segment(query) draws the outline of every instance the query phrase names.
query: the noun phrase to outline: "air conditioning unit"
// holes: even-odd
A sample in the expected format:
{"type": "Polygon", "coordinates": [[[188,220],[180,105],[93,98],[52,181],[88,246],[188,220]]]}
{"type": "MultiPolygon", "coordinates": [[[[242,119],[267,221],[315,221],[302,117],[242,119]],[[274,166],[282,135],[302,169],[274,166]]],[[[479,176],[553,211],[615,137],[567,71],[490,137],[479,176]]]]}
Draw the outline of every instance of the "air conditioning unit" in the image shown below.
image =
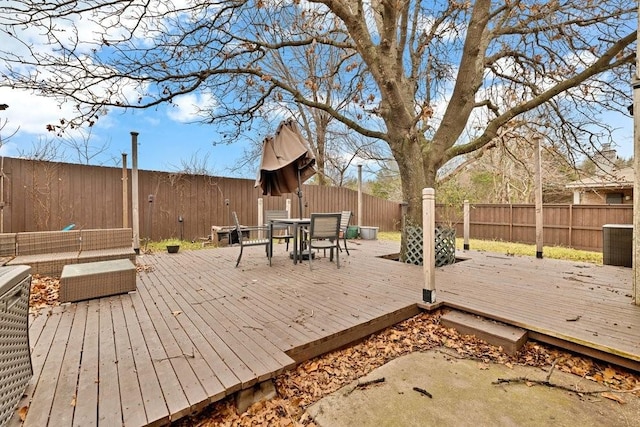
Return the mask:
{"type": "Polygon", "coordinates": [[[617,266],[632,267],[633,224],[605,224],[603,227],[603,264],[617,266]]]}

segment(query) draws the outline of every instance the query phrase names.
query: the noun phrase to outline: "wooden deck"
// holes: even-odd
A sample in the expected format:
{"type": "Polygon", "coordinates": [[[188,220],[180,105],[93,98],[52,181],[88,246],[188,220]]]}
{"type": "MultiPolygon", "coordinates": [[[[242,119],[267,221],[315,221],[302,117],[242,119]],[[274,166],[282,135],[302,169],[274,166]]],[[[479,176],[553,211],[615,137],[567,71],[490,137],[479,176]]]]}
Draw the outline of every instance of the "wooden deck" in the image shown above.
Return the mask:
{"type": "MultiPolygon", "coordinates": [[[[339,347],[418,313],[422,286],[422,268],[376,257],[398,251],[398,243],[377,241],[350,242],[351,257],[343,253],[339,270],[324,257],[314,262],[312,272],[306,262],[294,266],[284,252],[284,245],[278,245],[270,268],[261,248],[247,248],[239,268],[234,268],[238,247],[140,256],[138,262],[152,267],[138,276],[136,293],[63,305],[40,313],[29,325],[34,376],[19,407],[29,405],[25,426],[118,425],[134,426],[164,424],[198,410],[237,391],[273,377],[302,361],[339,347]]],[[[640,308],[631,304],[631,269],[626,269],[467,252],[471,259],[437,270],[437,299],[447,305],[504,321],[531,330],[535,338],[578,349],[588,349],[614,357],[636,368],[640,367],[640,308]]],[[[11,424],[20,424],[17,414],[11,424]]]]}
{"type": "Polygon", "coordinates": [[[533,257],[511,257],[506,255],[469,252],[471,259],[442,269],[437,274],[437,299],[446,305],[524,328],[529,331],[529,338],[545,342],[608,361],[640,372],[640,308],[632,303],[632,270],[628,268],[544,259],[540,260],[533,257]]]}

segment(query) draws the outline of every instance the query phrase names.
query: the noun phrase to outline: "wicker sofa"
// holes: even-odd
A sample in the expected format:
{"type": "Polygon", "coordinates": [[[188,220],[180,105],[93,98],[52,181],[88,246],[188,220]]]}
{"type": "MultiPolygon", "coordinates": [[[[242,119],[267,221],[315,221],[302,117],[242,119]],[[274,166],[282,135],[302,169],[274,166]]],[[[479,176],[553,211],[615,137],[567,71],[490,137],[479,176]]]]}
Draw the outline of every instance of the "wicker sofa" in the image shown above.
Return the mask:
{"type": "Polygon", "coordinates": [[[5,265],[31,265],[32,273],[59,278],[65,265],[122,259],[128,259],[135,263],[136,255],[133,249],[133,234],[131,228],[113,228],[111,229],[95,229],[60,231],[6,233],[0,234],[0,253],[3,257],[11,259],[5,265]]]}

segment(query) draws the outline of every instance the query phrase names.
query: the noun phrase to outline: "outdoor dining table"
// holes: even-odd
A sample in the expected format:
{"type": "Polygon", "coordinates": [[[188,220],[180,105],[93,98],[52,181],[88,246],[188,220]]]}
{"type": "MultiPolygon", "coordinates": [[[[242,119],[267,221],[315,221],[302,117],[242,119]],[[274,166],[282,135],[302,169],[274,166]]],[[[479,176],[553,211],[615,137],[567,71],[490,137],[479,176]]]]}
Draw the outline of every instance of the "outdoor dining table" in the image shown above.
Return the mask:
{"type": "MultiPolygon", "coordinates": [[[[293,238],[293,260],[294,264],[297,264],[298,260],[302,261],[303,247],[304,240],[301,235],[302,228],[309,226],[311,222],[310,218],[280,218],[276,219],[269,220],[270,235],[274,237],[273,230],[273,224],[293,226],[294,227],[293,238]]],[[[273,244],[271,240],[271,254],[273,244]]]]}

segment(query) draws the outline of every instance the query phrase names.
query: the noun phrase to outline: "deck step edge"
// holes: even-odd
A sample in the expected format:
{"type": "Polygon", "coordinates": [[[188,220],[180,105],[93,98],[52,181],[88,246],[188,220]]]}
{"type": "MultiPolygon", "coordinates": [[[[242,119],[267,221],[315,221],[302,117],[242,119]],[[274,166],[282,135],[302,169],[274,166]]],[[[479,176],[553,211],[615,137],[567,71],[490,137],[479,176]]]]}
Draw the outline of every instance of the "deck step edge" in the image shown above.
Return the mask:
{"type": "Polygon", "coordinates": [[[458,311],[449,311],[441,317],[441,324],[448,328],[454,328],[460,333],[466,335],[473,335],[493,345],[502,347],[505,352],[511,355],[516,354],[528,339],[528,334],[526,330],[470,314],[458,311]]]}

